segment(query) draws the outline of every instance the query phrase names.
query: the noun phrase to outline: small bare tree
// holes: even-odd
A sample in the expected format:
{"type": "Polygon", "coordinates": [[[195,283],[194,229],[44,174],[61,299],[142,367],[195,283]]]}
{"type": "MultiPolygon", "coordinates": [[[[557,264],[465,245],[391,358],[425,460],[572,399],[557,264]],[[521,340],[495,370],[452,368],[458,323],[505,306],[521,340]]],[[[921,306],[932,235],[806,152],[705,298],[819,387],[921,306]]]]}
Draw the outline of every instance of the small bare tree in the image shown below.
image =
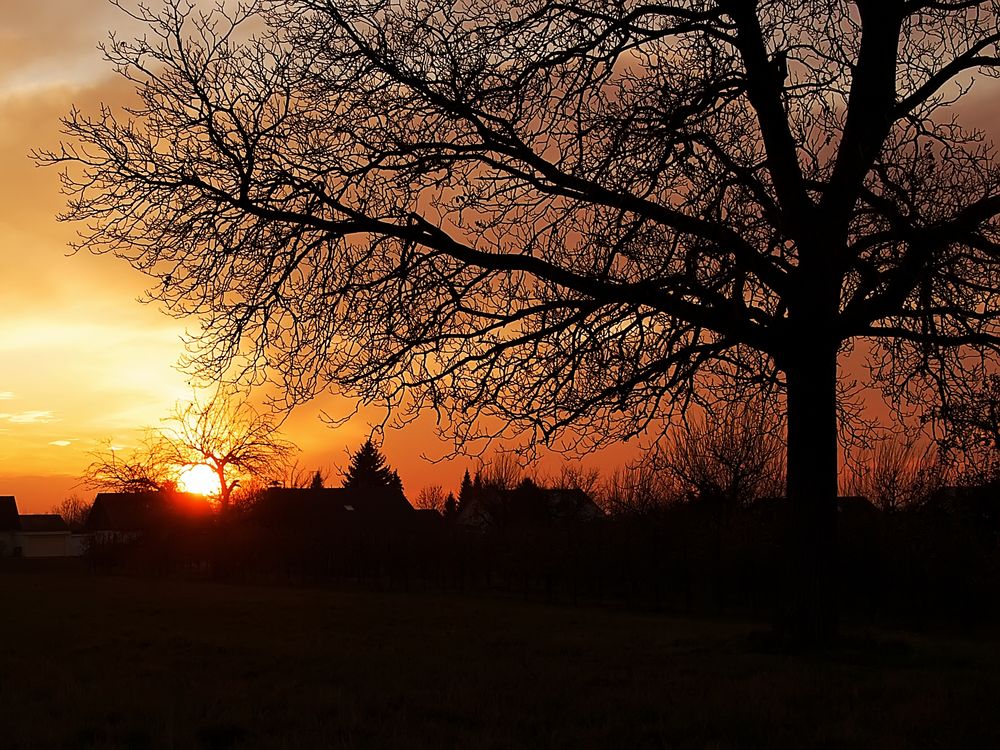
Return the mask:
{"type": "Polygon", "coordinates": [[[784,478],[785,446],[780,419],[758,402],[730,405],[684,424],[665,440],[656,458],[670,477],[681,496],[731,507],[747,505],[757,499],[784,495],[784,478]]]}
{"type": "Polygon", "coordinates": [[[139,445],[125,452],[120,448],[116,448],[109,439],[103,447],[90,453],[94,460],[84,470],[82,484],[87,488],[113,492],[135,493],[159,490],[173,485],[177,480],[178,466],[173,461],[174,451],[163,439],[162,435],[154,430],[147,430],[139,445]]]}
{"type": "Polygon", "coordinates": [[[282,475],[297,448],[278,434],[278,425],[270,415],[259,412],[247,403],[239,401],[232,392],[220,391],[206,402],[195,400],[186,404],[179,404],[160,433],[171,461],[178,466],[207,465],[217,474],[220,486],[219,501],[223,513],[228,509],[233,491],[240,482],[252,476],[264,479],[282,475]]]}
{"type": "Polygon", "coordinates": [[[523,468],[514,454],[510,452],[498,451],[486,462],[480,468],[478,473],[481,479],[482,485],[487,488],[497,490],[511,490],[517,487],[525,477],[523,468]]]}
{"type": "Polygon", "coordinates": [[[84,526],[91,507],[91,504],[82,499],[79,495],[74,493],[64,499],[58,504],[52,507],[51,512],[60,515],[72,531],[76,532],[82,530],[84,526]]]}
{"type": "Polygon", "coordinates": [[[447,496],[441,485],[430,485],[421,489],[417,496],[414,504],[417,509],[428,510],[434,510],[443,514],[445,510],[445,504],[447,496]]]}
{"type": "Polygon", "coordinates": [[[610,473],[598,487],[595,499],[605,512],[614,515],[648,515],[668,506],[677,500],[676,489],[670,478],[663,472],[661,462],[655,460],[655,452],[648,452],[640,459],[610,473]]]}
{"type": "Polygon", "coordinates": [[[894,434],[875,443],[869,453],[867,461],[863,461],[854,471],[847,485],[847,492],[864,497],[881,510],[889,512],[919,505],[927,501],[947,483],[948,470],[934,445],[920,447],[916,440],[899,434],[894,434]]]}
{"type": "Polygon", "coordinates": [[[592,497],[598,492],[601,484],[600,472],[597,468],[589,467],[579,463],[563,463],[556,475],[544,479],[540,483],[544,486],[560,489],[578,489],[592,497]]]}
{"type": "Polygon", "coordinates": [[[963,484],[972,485],[1000,483],[1000,375],[991,374],[980,385],[972,387],[941,406],[933,412],[932,419],[939,432],[939,444],[942,450],[955,465],[958,480],[963,484]]]}

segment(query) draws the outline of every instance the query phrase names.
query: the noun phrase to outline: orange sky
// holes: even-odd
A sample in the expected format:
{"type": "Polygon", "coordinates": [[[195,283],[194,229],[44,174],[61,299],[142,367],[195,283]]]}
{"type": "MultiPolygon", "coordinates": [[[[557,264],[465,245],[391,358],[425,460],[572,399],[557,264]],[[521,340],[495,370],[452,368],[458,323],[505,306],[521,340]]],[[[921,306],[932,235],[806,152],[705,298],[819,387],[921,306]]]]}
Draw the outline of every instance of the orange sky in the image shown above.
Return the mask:
{"type": "MultiPolygon", "coordinates": [[[[143,278],[116,259],[85,256],[66,257],[67,243],[75,230],[53,218],[62,207],[56,171],[36,169],[26,156],[33,146],[53,146],[58,139],[58,117],[74,104],[92,110],[99,101],[120,102],[128,95],[100,57],[96,45],[114,28],[125,36],[134,32],[105,0],[35,0],[4,3],[0,36],[0,281],[0,494],[16,494],[22,511],[45,511],[71,491],[92,450],[110,437],[119,445],[134,444],[143,425],[156,425],[178,400],[191,395],[184,376],[173,367],[181,352],[182,324],[135,300],[143,288],[143,278]]],[[[454,488],[469,460],[445,467],[421,461],[419,454],[442,455],[448,448],[431,437],[429,423],[386,435],[384,449],[399,470],[411,499],[425,484],[438,483],[454,488]]],[[[363,419],[333,431],[318,421],[319,403],[300,408],[286,423],[286,435],[303,448],[302,466],[332,469],[345,463],[345,448],[358,445],[369,430],[363,419]]],[[[979,89],[964,105],[963,122],[991,129],[998,111],[996,83],[979,89]]],[[[617,463],[636,450],[628,446],[612,452],[602,463],[617,463]]]]}
{"type": "MultiPolygon", "coordinates": [[[[116,258],[66,255],[75,229],[54,219],[63,206],[55,170],[36,168],[26,155],[33,147],[54,145],[58,139],[58,118],[73,105],[92,110],[99,102],[120,103],[129,94],[102,60],[96,46],[112,28],[124,35],[136,32],[106,0],[33,0],[4,3],[0,38],[0,301],[0,495],[15,494],[22,512],[44,512],[74,490],[87,497],[93,493],[74,487],[91,451],[109,438],[122,447],[135,443],[143,426],[158,424],[178,400],[191,396],[185,377],[173,367],[182,351],[180,340],[184,325],[137,301],[145,280],[116,258]]],[[[425,425],[386,434],[383,448],[400,473],[411,500],[426,483],[456,487],[467,461],[444,467],[421,460],[419,454],[443,455],[447,450],[425,425]]],[[[319,421],[320,402],[301,408],[287,420],[285,434],[302,448],[301,465],[333,471],[346,463],[345,448],[358,445],[370,429],[362,418],[334,431],[319,421]]]]}

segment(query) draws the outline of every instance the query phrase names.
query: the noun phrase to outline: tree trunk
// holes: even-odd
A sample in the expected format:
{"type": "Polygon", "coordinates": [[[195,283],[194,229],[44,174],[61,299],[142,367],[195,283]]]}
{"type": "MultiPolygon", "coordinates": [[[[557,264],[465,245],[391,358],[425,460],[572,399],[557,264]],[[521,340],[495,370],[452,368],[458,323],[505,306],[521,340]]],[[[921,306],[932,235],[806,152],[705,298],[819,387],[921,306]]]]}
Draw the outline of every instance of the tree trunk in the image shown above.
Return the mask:
{"type": "Polygon", "coordinates": [[[787,386],[788,451],[787,456],[787,488],[791,509],[791,539],[786,549],[795,556],[790,567],[786,628],[790,637],[805,646],[823,644],[836,637],[838,626],[837,612],[836,542],[838,480],[838,439],[836,405],[837,347],[825,341],[821,327],[805,331],[786,370],[787,386]]]}

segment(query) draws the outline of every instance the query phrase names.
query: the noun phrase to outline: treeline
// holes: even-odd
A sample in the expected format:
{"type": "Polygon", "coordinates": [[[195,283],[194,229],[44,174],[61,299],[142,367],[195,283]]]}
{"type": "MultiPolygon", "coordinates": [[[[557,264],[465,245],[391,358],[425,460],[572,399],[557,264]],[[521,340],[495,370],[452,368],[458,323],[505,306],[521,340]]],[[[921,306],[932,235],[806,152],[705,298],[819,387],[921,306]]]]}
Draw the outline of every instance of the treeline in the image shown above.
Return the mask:
{"type": "MultiPolygon", "coordinates": [[[[421,512],[392,515],[342,513],[328,517],[321,502],[295,518],[259,512],[270,488],[250,482],[239,488],[225,512],[195,521],[178,518],[156,524],[139,536],[105,535],[93,539],[88,559],[96,569],[204,576],[241,580],[353,584],[381,587],[500,593],[557,600],[603,602],[688,612],[729,612],[780,618],[787,599],[790,551],[795,548],[793,510],[784,499],[784,444],[779,422],[762,409],[734,406],[672,432],[640,460],[604,476],[579,464],[566,464],[553,476],[527,473],[514,457],[504,453],[468,472],[450,489],[437,484],[417,492],[414,504],[421,512]],[[589,514],[577,512],[592,500],[601,508],[589,514]],[[569,500],[571,512],[557,512],[556,503],[569,500]]],[[[1000,478],[996,446],[966,408],[961,421],[952,414],[949,443],[919,443],[895,435],[873,443],[847,476],[838,512],[838,597],[846,617],[966,621],[991,620],[1000,615],[1000,478]]],[[[404,493],[399,476],[370,439],[352,456],[341,486],[363,492],[404,493]]],[[[322,491],[328,480],[318,472],[289,473],[294,486],[322,491]]],[[[82,525],[88,508],[77,500],[62,509],[72,524],[82,525]]]]}
{"type": "MultiPolygon", "coordinates": [[[[341,516],[329,523],[277,523],[254,512],[258,504],[251,495],[209,523],[164,525],[136,540],[96,542],[91,549],[90,563],[100,570],[130,570],[159,575],[194,575],[244,581],[283,581],[399,589],[490,593],[559,601],[600,603],[683,612],[728,613],[781,618],[787,601],[788,550],[793,547],[792,510],[781,496],[780,442],[765,431],[746,430],[736,422],[709,425],[703,421],[644,460],[601,479],[596,472],[569,465],[553,477],[526,476],[513,458],[499,458],[464,477],[456,492],[437,489],[420,495],[456,503],[452,511],[413,513],[401,518],[341,516]],[[542,506],[546,490],[581,492],[599,500],[605,511],[590,519],[552,517],[542,506]],[[492,514],[487,523],[468,523],[468,503],[482,500],[492,514]],[[507,503],[506,512],[496,512],[497,504],[507,503]]],[[[938,461],[906,444],[874,454],[856,482],[881,493],[874,503],[860,497],[842,497],[838,514],[840,609],[846,617],[868,621],[908,619],[971,623],[996,620],[1000,613],[1000,521],[996,482],[947,486],[938,461]]],[[[366,460],[387,487],[396,486],[398,477],[377,453],[366,460]]]]}
{"type": "MultiPolygon", "coordinates": [[[[771,616],[781,611],[791,529],[789,510],[780,498],[729,509],[697,502],[666,505],[640,512],[619,513],[589,521],[543,524],[512,523],[474,530],[425,513],[392,522],[345,521],[335,525],[267,525],[255,522],[252,512],[237,512],[205,522],[163,525],[135,540],[96,541],[89,551],[89,563],[101,571],[128,571],[159,575],[192,575],[233,580],[355,584],[380,588],[500,593],[561,601],[615,603],[686,612],[724,612],[771,616]]],[[[908,617],[968,621],[994,619],[1000,612],[1000,517],[993,494],[966,492],[894,512],[880,511],[861,499],[842,499],[839,515],[840,599],[845,614],[868,619],[908,617]]]]}

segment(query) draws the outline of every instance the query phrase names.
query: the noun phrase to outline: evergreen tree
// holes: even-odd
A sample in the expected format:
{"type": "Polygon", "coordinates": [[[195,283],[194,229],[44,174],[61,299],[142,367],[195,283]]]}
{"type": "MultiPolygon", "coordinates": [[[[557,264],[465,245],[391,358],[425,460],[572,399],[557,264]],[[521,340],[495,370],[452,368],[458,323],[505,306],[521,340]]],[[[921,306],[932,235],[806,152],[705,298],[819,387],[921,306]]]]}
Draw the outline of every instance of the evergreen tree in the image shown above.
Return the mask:
{"type": "MultiPolygon", "coordinates": [[[[443,512],[443,517],[447,520],[453,520],[458,514],[458,503],[453,493],[449,493],[444,503],[443,512]]],[[[468,476],[467,471],[465,476],[468,476]]]]}
{"type": "Polygon", "coordinates": [[[474,486],[468,469],[466,469],[463,476],[460,487],[457,504],[458,509],[464,508],[471,499],[474,493],[474,486]]]}
{"type": "Polygon", "coordinates": [[[324,481],[321,471],[317,469],[312,478],[310,485],[310,489],[316,490],[319,489],[323,489],[325,485],[324,481]]]}
{"type": "Polygon", "coordinates": [[[344,478],[343,487],[357,489],[374,489],[381,488],[392,489],[402,493],[402,484],[397,472],[388,465],[386,457],[382,453],[370,437],[357,451],[351,455],[350,463],[344,478]]]}

